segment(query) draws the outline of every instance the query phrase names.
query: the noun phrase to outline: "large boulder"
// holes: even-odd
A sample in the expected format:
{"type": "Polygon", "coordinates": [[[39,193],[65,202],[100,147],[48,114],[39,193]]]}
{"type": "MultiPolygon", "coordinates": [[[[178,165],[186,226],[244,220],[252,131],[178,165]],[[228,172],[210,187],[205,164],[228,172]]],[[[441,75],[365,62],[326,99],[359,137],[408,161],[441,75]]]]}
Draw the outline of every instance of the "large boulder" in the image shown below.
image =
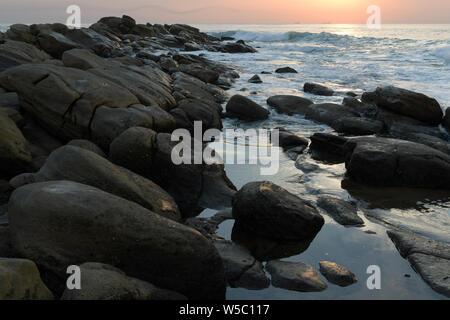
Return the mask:
{"type": "Polygon", "coordinates": [[[359,117],[359,113],[348,107],[339,104],[329,103],[323,103],[321,104],[314,104],[309,106],[305,115],[306,119],[312,120],[330,125],[331,125],[338,119],[352,117],[359,117]]]}
{"type": "Polygon", "coordinates": [[[73,41],[67,38],[63,34],[53,31],[43,31],[45,32],[40,32],[37,38],[40,46],[43,50],[55,58],[60,59],[62,55],[65,51],[80,47],[80,45],[73,41]]]}
{"type": "Polygon", "coordinates": [[[266,237],[278,239],[294,240],[299,239],[306,239],[312,237],[319,232],[324,223],[324,219],[313,206],[293,194],[271,182],[266,181],[264,182],[254,182],[246,184],[235,196],[233,200],[233,215],[238,223],[249,230],[266,237]]]}
{"type": "Polygon", "coordinates": [[[402,256],[410,262],[415,271],[419,273],[426,283],[434,290],[450,298],[450,279],[449,275],[450,261],[450,244],[436,241],[410,231],[400,230],[388,230],[387,234],[396,246],[402,256]]]}
{"type": "Polygon", "coordinates": [[[172,154],[174,147],[180,143],[171,141],[171,135],[163,133],[157,134],[151,130],[142,128],[130,128],[112,142],[110,150],[110,159],[114,162],[152,180],[164,189],[173,197],[180,208],[183,217],[196,216],[201,210],[198,204],[202,204],[206,207],[220,209],[231,206],[231,201],[236,189],[226,176],[223,165],[212,165],[188,163],[174,164],[172,160],[172,154]]]}
{"type": "Polygon", "coordinates": [[[221,103],[225,102],[226,98],[226,94],[223,90],[216,86],[211,84],[207,84],[200,80],[187,74],[180,72],[176,72],[172,74],[173,82],[173,87],[174,95],[176,94],[185,98],[189,98],[199,100],[206,103],[221,103]]]}
{"type": "MultiPolygon", "coordinates": [[[[74,146],[67,145],[60,148],[51,153],[44,165],[36,174],[32,174],[32,178],[28,181],[42,182],[56,180],[68,180],[96,187],[100,189],[137,203],[150,210],[167,218],[175,220],[180,220],[179,210],[177,205],[170,195],[153,182],[134,173],[124,168],[115,165],[96,153],[74,146]]],[[[19,176],[11,181],[14,187],[20,187],[19,176]]]]}
{"type": "Polygon", "coordinates": [[[5,177],[10,177],[26,170],[29,166],[32,160],[29,145],[21,132],[17,127],[15,123],[4,110],[0,110],[0,171],[5,177]]]}
{"type": "Polygon", "coordinates": [[[114,52],[120,48],[120,44],[116,41],[110,39],[97,32],[92,29],[88,28],[82,28],[80,29],[74,29],[68,30],[65,34],[66,37],[72,41],[79,44],[82,47],[86,49],[91,50],[98,55],[102,57],[110,57],[114,52]]]}
{"type": "Polygon", "coordinates": [[[12,24],[6,32],[6,37],[11,40],[23,42],[28,43],[34,45],[36,44],[36,38],[32,33],[30,26],[23,24],[12,24]]]}
{"type": "Polygon", "coordinates": [[[7,70],[0,75],[0,85],[10,90],[18,93],[23,108],[36,117],[41,124],[54,135],[66,140],[90,137],[91,132],[90,127],[92,123],[98,116],[97,112],[100,106],[109,109],[124,108],[140,103],[137,98],[129,91],[114,83],[85,71],[72,68],[67,68],[46,64],[27,64],[7,70]]]}
{"type": "Polygon", "coordinates": [[[222,107],[217,103],[209,100],[204,101],[197,99],[184,99],[179,101],[177,107],[171,110],[171,114],[174,118],[176,122],[176,127],[186,129],[193,133],[194,131],[195,122],[201,121],[202,126],[202,130],[205,131],[209,129],[222,129],[222,122],[221,117],[222,107]]]}
{"type": "Polygon", "coordinates": [[[13,247],[20,254],[33,260],[40,266],[62,279],[66,278],[66,268],[71,265],[80,265],[88,260],[112,265],[122,270],[128,275],[151,283],[159,287],[176,291],[192,299],[223,299],[225,294],[225,279],[221,258],[212,244],[197,231],[160,216],[136,204],[90,186],[67,181],[54,181],[27,185],[14,191],[9,204],[9,216],[13,247]]]}
{"type": "Polygon", "coordinates": [[[271,96],[267,101],[267,104],[275,109],[279,113],[291,115],[298,114],[304,114],[308,111],[308,107],[314,103],[311,100],[301,97],[296,96],[284,95],[271,96]]]}
{"type": "Polygon", "coordinates": [[[219,74],[217,71],[206,68],[203,66],[199,64],[193,63],[195,64],[183,64],[178,67],[180,71],[195,77],[201,80],[206,83],[214,83],[218,80],[219,76],[219,74]]]}
{"type": "Polygon", "coordinates": [[[33,45],[23,42],[9,40],[2,44],[0,42],[0,72],[5,70],[22,64],[36,62],[34,63],[39,63],[51,59],[49,55],[43,51],[40,50],[33,45]]]}
{"type": "Polygon", "coordinates": [[[362,183],[378,186],[399,186],[450,189],[450,156],[430,147],[416,143],[402,140],[385,138],[369,137],[351,139],[346,145],[346,150],[351,150],[348,155],[346,162],[347,174],[352,180],[362,183]]]}
{"type": "Polygon", "coordinates": [[[304,86],[304,92],[306,92],[317,95],[326,96],[332,96],[334,93],[335,92],[331,89],[325,86],[319,84],[313,83],[305,83],[304,86]]]}
{"type": "Polygon", "coordinates": [[[238,118],[244,120],[262,120],[267,119],[270,113],[269,111],[253,101],[248,98],[241,95],[234,95],[228,102],[226,106],[226,111],[229,116],[238,118]]]}
{"type": "Polygon", "coordinates": [[[221,52],[232,53],[253,53],[257,52],[257,50],[241,41],[242,42],[237,42],[224,44],[218,48],[221,52]]]}
{"type": "Polygon", "coordinates": [[[371,135],[380,133],[383,129],[384,125],[383,122],[374,119],[357,117],[342,118],[338,119],[331,124],[331,127],[337,131],[337,132],[346,134],[351,135],[371,135]]]}
{"type": "Polygon", "coordinates": [[[404,89],[391,86],[387,86],[385,87],[378,87],[372,95],[374,102],[380,107],[385,108],[402,115],[408,116],[423,122],[435,125],[437,125],[441,123],[443,116],[442,110],[439,104],[436,100],[425,95],[404,89]]]}
{"type": "Polygon", "coordinates": [[[70,290],[66,288],[62,296],[61,300],[186,300],[185,296],[169,290],[161,289],[147,282],[135,278],[129,277],[122,271],[112,266],[99,263],[85,263],[80,266],[81,280],[81,289],[76,289],[70,290]]]}
{"type": "Polygon", "coordinates": [[[53,300],[53,295],[43,282],[42,282],[39,271],[34,262],[26,259],[16,259],[0,258],[0,300],[53,300]]]}

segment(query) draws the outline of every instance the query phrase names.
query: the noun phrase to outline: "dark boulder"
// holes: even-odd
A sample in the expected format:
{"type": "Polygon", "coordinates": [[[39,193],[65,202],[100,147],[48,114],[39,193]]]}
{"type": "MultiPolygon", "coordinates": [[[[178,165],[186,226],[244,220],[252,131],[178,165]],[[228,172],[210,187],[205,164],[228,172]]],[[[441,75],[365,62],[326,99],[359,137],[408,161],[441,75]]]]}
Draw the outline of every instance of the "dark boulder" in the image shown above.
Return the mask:
{"type": "Polygon", "coordinates": [[[254,182],[246,184],[235,196],[233,200],[233,215],[237,222],[247,229],[256,233],[270,238],[291,240],[308,238],[318,233],[324,223],[324,219],[313,206],[286,190],[270,182],[254,182]]]}
{"type": "Polygon", "coordinates": [[[337,132],[342,133],[349,135],[371,135],[380,133],[383,129],[384,124],[381,121],[367,118],[355,117],[347,117],[338,119],[331,124],[331,127],[337,131],[337,132]]]}
{"type": "Polygon", "coordinates": [[[332,96],[334,93],[335,92],[331,89],[322,85],[314,83],[305,83],[304,86],[304,92],[306,92],[317,95],[326,96],[332,96]]]}
{"type": "Polygon", "coordinates": [[[14,191],[9,204],[9,214],[13,248],[23,256],[31,259],[63,282],[67,279],[66,268],[71,265],[80,265],[88,260],[112,265],[122,270],[128,275],[151,283],[159,287],[176,291],[192,299],[225,299],[225,280],[222,261],[214,246],[196,231],[183,225],[162,217],[139,205],[89,186],[67,181],[54,181],[27,185],[14,191]]]}
{"type": "Polygon", "coordinates": [[[378,87],[373,95],[375,103],[380,107],[385,108],[399,114],[407,116],[436,126],[442,122],[443,114],[441,107],[436,100],[425,95],[404,89],[391,86],[385,87],[378,87]]]}
{"type": "Polygon", "coordinates": [[[269,111],[253,101],[241,95],[234,95],[228,102],[226,106],[226,111],[229,116],[238,118],[243,120],[247,120],[251,121],[256,120],[262,120],[267,119],[270,113],[269,111]]]}
{"type": "Polygon", "coordinates": [[[279,113],[291,115],[298,114],[304,114],[308,111],[308,107],[314,103],[311,100],[301,97],[296,96],[284,95],[271,96],[267,101],[267,104],[275,109],[279,113]]]}
{"type": "Polygon", "coordinates": [[[283,68],[279,68],[275,70],[275,73],[279,73],[283,74],[288,73],[299,73],[296,70],[290,67],[281,67],[283,68]]]}
{"type": "Polygon", "coordinates": [[[337,222],[343,225],[363,225],[364,221],[358,216],[356,206],[352,203],[345,201],[335,197],[331,196],[323,195],[325,196],[320,196],[317,202],[317,205],[324,210],[337,222]]]}
{"type": "Polygon", "coordinates": [[[320,104],[314,104],[309,106],[305,115],[305,119],[313,120],[317,122],[326,124],[331,125],[338,119],[352,117],[359,117],[359,114],[351,108],[339,104],[329,103],[324,103],[320,104]]]}
{"type": "Polygon", "coordinates": [[[371,137],[360,138],[350,139],[347,150],[353,148],[353,151],[349,152],[346,162],[347,174],[351,179],[357,182],[378,186],[399,186],[450,189],[450,156],[432,148],[418,143],[395,139],[371,137]]]}

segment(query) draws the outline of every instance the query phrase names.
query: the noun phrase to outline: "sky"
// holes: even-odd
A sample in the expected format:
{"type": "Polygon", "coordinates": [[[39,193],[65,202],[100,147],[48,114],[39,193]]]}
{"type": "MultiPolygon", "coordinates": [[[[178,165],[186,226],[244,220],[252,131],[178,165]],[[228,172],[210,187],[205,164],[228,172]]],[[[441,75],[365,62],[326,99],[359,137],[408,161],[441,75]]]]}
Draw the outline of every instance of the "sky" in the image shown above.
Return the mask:
{"type": "Polygon", "coordinates": [[[261,24],[318,23],[331,23],[342,24],[365,23],[369,15],[366,11],[370,5],[380,6],[382,23],[450,23],[450,0],[219,0],[129,0],[125,1],[109,0],[0,0],[0,24],[23,23],[65,22],[68,16],[65,9],[70,5],[75,4],[81,8],[81,15],[82,23],[87,24],[95,22],[103,16],[120,16],[127,13],[141,23],[187,23],[191,24],[214,23],[261,24]]]}

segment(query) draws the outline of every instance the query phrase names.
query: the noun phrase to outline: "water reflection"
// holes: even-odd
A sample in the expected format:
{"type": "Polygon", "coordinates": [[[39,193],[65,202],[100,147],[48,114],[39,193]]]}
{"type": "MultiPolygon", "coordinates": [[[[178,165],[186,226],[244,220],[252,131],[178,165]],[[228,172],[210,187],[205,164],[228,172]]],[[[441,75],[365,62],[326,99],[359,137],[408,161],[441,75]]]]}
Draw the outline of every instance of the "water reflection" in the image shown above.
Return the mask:
{"type": "Polygon", "coordinates": [[[286,241],[276,240],[260,236],[249,231],[238,223],[235,223],[231,235],[231,239],[235,242],[248,249],[255,258],[259,261],[268,261],[285,258],[301,254],[308,249],[315,237],[299,241],[286,241]]]}

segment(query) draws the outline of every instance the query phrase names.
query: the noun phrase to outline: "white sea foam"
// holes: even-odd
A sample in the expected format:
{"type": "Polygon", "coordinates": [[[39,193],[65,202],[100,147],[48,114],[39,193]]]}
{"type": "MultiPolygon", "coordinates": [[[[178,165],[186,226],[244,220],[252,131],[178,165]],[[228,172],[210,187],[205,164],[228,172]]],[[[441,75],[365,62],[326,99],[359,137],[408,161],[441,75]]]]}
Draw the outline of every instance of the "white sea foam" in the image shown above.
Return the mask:
{"type": "Polygon", "coordinates": [[[434,50],[433,55],[434,55],[439,58],[442,58],[445,62],[446,64],[450,64],[450,46],[444,46],[446,47],[441,47],[434,50]]]}

